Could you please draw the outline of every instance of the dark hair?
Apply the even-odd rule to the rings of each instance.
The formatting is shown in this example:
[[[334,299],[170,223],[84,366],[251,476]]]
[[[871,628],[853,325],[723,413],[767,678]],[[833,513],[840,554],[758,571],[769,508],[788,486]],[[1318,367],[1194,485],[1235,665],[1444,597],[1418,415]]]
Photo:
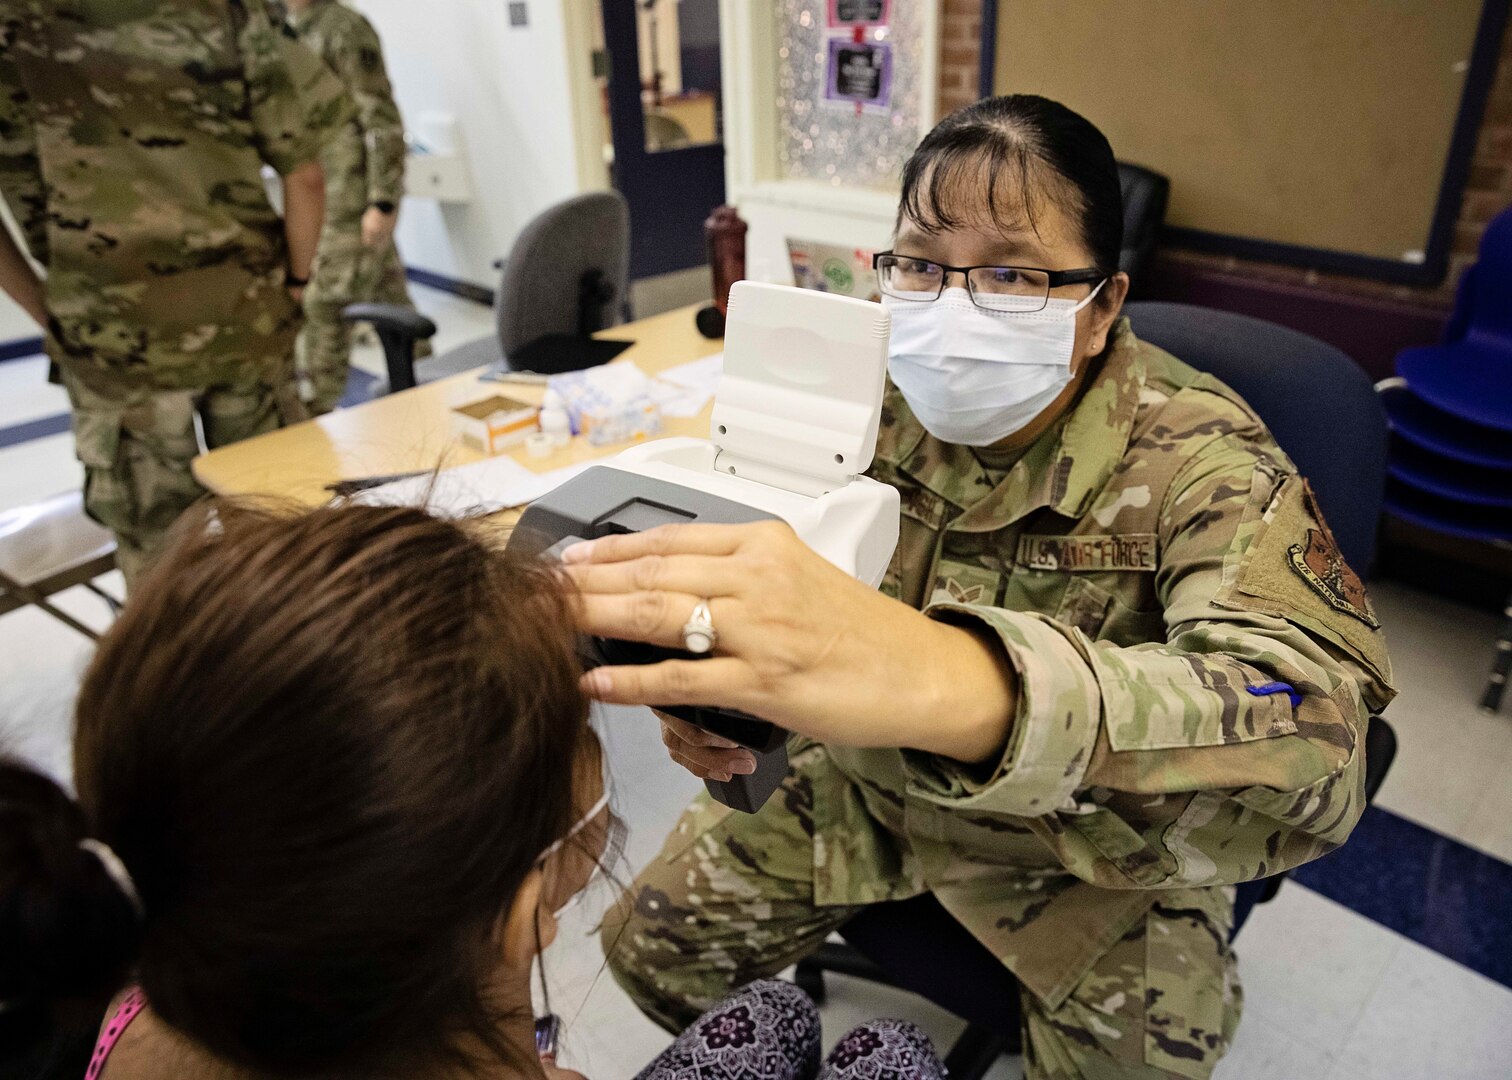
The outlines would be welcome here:
[[[986,98],[946,116],[922,141],[904,167],[898,225],[906,218],[927,233],[976,224],[984,206],[991,223],[1000,228],[1033,227],[1037,204],[1043,199],[1060,208],[1079,227],[1083,244],[1092,255],[1095,267],[1109,276],[1117,271],[1123,236],[1122,192],[1116,161],[1108,140],[1090,121],[1060,103],[1039,96],[1021,94]]]
[[[445,1058],[474,1063],[463,1044],[510,1062],[529,1050],[504,1044],[489,981],[498,960],[493,928],[544,850],[572,826],[572,773],[588,731],[567,588],[542,564],[506,556],[491,533],[408,508],[326,508],[295,515],[221,501],[181,524],[175,545],[137,589],[86,674],[76,707],[75,770],[80,806],[18,769],[0,773],[0,812],[9,838],[0,849],[0,993],[34,999],[121,975],[128,946],[145,993],[157,1015],[223,1059],[259,1071],[290,1074],[331,1067],[406,1072]],[[97,860],[77,850],[85,832],[109,845],[129,870],[146,912],[138,930]]]
[[[141,930],[133,905],[96,856],[78,846],[87,834],[83,812],[56,783],[16,762],[0,762],[0,1005],[0,1055],[9,1058],[45,1040],[52,1026],[52,1001],[106,1001],[124,980],[140,946]]]

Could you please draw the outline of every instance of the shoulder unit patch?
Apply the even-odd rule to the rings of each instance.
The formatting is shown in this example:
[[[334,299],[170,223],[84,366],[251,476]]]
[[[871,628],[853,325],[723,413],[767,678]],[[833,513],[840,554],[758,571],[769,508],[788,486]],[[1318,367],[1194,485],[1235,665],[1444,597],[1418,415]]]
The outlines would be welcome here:
[[[1357,618],[1373,629],[1379,628],[1379,622],[1371,610],[1363,582],[1344,560],[1333,539],[1325,527],[1308,529],[1306,545],[1292,544],[1288,551],[1288,559],[1293,570],[1321,597],[1334,609]]]

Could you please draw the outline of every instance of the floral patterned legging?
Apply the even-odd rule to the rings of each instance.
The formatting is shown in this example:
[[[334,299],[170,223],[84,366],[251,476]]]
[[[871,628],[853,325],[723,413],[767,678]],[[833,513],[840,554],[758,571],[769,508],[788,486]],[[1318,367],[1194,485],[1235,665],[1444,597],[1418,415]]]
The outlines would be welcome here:
[[[638,1076],[637,1080],[900,1080],[944,1080],[947,1073],[926,1036],[911,1023],[883,1019],[860,1026],[844,1036],[822,1063],[819,1015],[811,999],[794,985],[775,981],[759,981],[704,1014]]]

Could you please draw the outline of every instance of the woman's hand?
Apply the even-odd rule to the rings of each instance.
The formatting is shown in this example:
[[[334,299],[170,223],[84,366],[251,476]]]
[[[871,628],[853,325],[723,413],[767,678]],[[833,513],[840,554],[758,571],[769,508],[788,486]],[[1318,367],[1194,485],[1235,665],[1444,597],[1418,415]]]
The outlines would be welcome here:
[[[699,660],[669,660],[652,665],[597,668],[583,676],[586,692],[605,702],[654,705],[705,705],[738,709],[815,739],[840,745],[912,748],[974,762],[1002,753],[1016,700],[1015,679],[1000,650],[971,631],[935,621],[857,581],[812,551],[783,523],[736,526],[673,526],[601,539],[568,548],[562,558],[580,592],[580,627],[588,634],[682,649],[682,628],[699,602],[707,597],[718,640],[712,657]],[[718,743],[693,746],[691,725],[674,726],[664,719],[664,736],[674,756],[693,771],[713,774],[721,762],[734,772],[734,758],[708,756]]]
[[[361,221],[362,242],[368,248],[380,248],[386,246],[393,237],[397,223],[397,211],[386,211],[376,206],[370,206],[365,212]]]
[[[756,763],[752,753],[735,743],[664,712],[652,710],[661,722],[663,743],[668,749],[670,758],[701,779],[728,782],[735,775],[749,775],[755,771]]]

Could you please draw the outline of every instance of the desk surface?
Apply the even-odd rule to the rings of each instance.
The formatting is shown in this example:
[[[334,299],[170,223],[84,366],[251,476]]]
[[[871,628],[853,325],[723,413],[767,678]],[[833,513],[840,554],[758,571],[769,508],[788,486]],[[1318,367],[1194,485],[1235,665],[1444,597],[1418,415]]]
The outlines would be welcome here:
[[[272,494],[315,506],[331,498],[324,485],[337,481],[467,464],[484,456],[460,443],[451,431],[450,408],[496,393],[537,404],[543,398],[543,385],[479,382],[480,368],[212,451],[194,460],[194,476],[214,493],[231,495]],[[694,325],[695,305],[610,329],[598,336],[636,342],[612,362],[633,362],[649,375],[718,352],[724,343],[702,337]],[[597,448],[578,438],[548,459],[529,458],[522,446],[511,454],[532,471],[542,472],[611,455],[625,448],[624,444]],[[695,418],[665,420],[663,434],[708,437],[711,403]]]

